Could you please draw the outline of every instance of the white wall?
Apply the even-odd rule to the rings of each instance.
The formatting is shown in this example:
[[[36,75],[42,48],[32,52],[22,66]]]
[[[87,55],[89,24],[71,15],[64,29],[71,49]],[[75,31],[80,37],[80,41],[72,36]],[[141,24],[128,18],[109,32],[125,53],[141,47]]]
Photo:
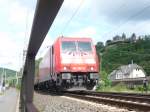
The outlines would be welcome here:
[[[145,77],[145,73],[140,69],[135,69],[128,75],[123,75],[121,71],[116,72],[116,74],[115,74],[109,78],[112,80],[117,79],[123,79],[130,78],[134,78]]]
[[[145,77],[145,73],[140,69],[135,69],[131,72],[130,77],[131,78],[136,78],[141,77]]]
[[[116,79],[123,79],[124,77],[122,74],[122,72],[117,72],[116,75]]]

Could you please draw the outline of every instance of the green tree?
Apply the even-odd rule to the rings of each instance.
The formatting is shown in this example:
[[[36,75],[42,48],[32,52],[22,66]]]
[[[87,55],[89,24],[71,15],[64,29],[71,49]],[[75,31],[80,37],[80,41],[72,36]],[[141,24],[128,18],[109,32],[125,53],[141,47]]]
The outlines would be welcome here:
[[[97,42],[96,47],[97,52],[99,52],[103,51],[104,47],[104,43],[102,42]]]
[[[110,45],[112,41],[111,40],[107,40],[106,43],[106,45]]]

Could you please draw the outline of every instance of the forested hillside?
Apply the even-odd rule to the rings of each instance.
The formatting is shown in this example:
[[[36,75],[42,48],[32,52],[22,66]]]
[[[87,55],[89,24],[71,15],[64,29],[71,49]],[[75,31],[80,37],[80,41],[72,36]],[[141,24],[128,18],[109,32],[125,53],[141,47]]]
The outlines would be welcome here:
[[[125,34],[121,35],[124,36],[123,38],[118,36],[116,36],[112,39],[114,40],[109,40],[107,41],[105,47],[104,44],[102,42],[98,42],[96,46],[97,52],[97,53],[101,55],[102,64],[101,66],[103,71],[104,71],[108,74],[112,72],[113,70],[118,68],[121,65],[126,65],[132,63],[130,62],[136,63],[142,67],[144,67],[143,68],[147,74],[148,75],[150,75],[150,35],[146,35],[142,37],[136,37],[136,36],[134,33],[130,38],[126,38]],[[116,38],[118,38],[118,42],[117,40]]]
[[[16,77],[16,71],[5,68],[4,67],[4,71],[3,68],[0,68],[0,76],[3,75],[4,72],[3,71],[7,72],[6,73],[6,77]]]

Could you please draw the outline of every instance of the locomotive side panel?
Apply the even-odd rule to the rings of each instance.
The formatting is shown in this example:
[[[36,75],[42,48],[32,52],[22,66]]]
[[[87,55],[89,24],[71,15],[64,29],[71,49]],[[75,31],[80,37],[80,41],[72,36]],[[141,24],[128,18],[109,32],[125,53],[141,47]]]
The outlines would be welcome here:
[[[54,71],[55,75],[60,73],[60,66],[61,68],[60,63],[60,39],[58,38],[54,44],[53,47],[54,45],[53,49],[54,47],[54,65],[55,63]]]
[[[50,74],[50,57],[49,59],[50,55],[50,50],[49,48],[46,54],[43,58],[39,66],[39,82],[43,82],[51,79]]]
[[[52,49],[50,53],[50,73],[52,78],[51,81],[52,79],[55,84],[57,80],[57,78],[59,75],[61,71],[60,68],[61,68],[60,57],[60,39],[58,38],[53,45],[51,49]]]

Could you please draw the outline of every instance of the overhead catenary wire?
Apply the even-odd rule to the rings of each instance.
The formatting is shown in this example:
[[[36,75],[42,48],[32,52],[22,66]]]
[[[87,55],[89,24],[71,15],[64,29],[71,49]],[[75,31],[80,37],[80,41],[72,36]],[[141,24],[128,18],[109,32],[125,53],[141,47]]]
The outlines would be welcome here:
[[[61,32],[61,35],[63,35],[63,34],[66,30],[72,20],[76,15],[83,4],[84,2],[84,0],[81,0],[78,6],[72,15],[68,20],[64,27],[63,28]]]
[[[147,5],[147,6],[143,8],[143,9],[138,11],[138,12],[133,15],[132,15],[126,19],[126,21],[121,24],[120,24],[113,29],[103,34],[103,36],[110,34],[114,31],[116,31],[122,27],[122,26],[126,25],[129,21],[138,16],[139,16],[139,14],[143,13],[146,9],[150,8],[150,5]],[[148,4],[148,3],[147,2],[147,4]]]

